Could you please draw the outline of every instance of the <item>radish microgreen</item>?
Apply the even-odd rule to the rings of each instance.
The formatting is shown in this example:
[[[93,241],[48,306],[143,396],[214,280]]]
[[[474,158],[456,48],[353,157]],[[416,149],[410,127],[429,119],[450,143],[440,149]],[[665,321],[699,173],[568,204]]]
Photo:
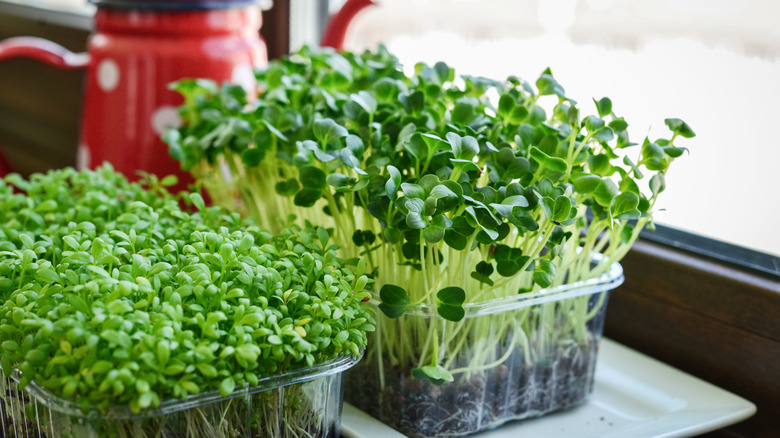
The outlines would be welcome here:
[[[468,318],[464,305],[598,277],[625,255],[644,227],[651,223],[656,198],[665,188],[664,176],[672,162],[684,152],[674,141],[695,135],[681,119],[666,119],[670,136],[636,143],[629,140],[628,125],[606,97],[581,106],[569,98],[548,68],[533,84],[511,77],[504,81],[457,75],[447,64],[417,65],[412,75],[405,75],[393,56],[383,48],[359,54],[305,49],[256,73],[264,92],[252,101],[233,86],[183,80],[174,86],[186,99],[181,111],[185,124],[165,134],[173,155],[196,174],[215,199],[273,229],[280,218],[294,213],[299,219],[332,228],[334,240],[352,256],[366,259],[367,269],[376,274],[381,310],[386,318],[398,319],[417,306],[435,309],[444,323],[379,320],[386,329],[373,348],[383,350],[393,363],[439,384],[452,379],[447,372],[458,349],[478,348],[480,336],[465,329]],[[597,264],[591,264],[594,253],[603,253]],[[482,369],[478,363],[459,372]],[[572,326],[585,326],[585,319],[572,322]],[[591,314],[578,308],[574,315]]]

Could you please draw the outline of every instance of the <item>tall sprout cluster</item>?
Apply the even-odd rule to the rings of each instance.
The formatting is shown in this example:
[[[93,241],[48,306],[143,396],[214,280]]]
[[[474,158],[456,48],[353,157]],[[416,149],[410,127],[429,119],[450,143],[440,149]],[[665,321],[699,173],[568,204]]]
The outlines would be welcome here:
[[[353,257],[364,258],[379,287],[380,308],[387,318],[399,318],[412,308],[428,307],[445,321],[442,331],[429,318],[382,320],[381,349],[396,366],[415,367],[415,375],[439,383],[452,379],[453,352],[477,341],[472,329],[464,329],[464,303],[474,303],[598,277],[624,256],[652,217],[654,205],[665,186],[664,176],[672,162],[686,151],[674,143],[695,134],[681,119],[667,118],[668,137],[630,142],[627,122],[613,110],[611,99],[603,98],[581,106],[567,96],[548,68],[533,84],[514,77],[501,81],[458,75],[447,64],[416,65],[413,74],[405,75],[395,58],[382,47],[361,54],[304,49],[256,73],[263,90],[259,96],[247,96],[241,88],[199,80],[180,81],[175,87],[186,99],[180,110],[185,124],[165,135],[173,156],[194,172],[216,202],[253,217],[270,228],[289,215],[333,228],[336,242]],[[580,302],[570,312],[574,332],[583,337],[587,303]],[[604,255],[592,264],[595,252]]]
[[[149,177],[146,185],[130,182],[107,165],[94,171],[59,170],[32,176],[28,181],[15,174],[0,180],[0,362],[6,377],[18,370],[21,389],[32,381],[53,395],[81,406],[85,412],[125,407],[134,413],[159,406],[163,401],[214,391],[226,397],[241,389],[258,385],[258,380],[327,361],[341,355],[360,355],[366,344],[366,330],[373,330],[373,318],[363,303],[369,281],[362,264],[350,268],[337,254],[325,229],[293,226],[272,234],[216,207],[206,207],[200,194],[173,196],[163,187],[176,181]],[[289,409],[290,415],[296,415],[301,409]]]

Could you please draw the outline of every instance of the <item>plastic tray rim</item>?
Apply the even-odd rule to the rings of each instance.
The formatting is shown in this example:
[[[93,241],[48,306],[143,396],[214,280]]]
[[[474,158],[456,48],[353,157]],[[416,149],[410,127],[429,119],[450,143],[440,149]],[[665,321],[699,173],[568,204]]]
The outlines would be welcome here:
[[[362,350],[360,356],[344,355],[316,364],[310,368],[303,367],[259,379],[258,384],[250,387],[248,383],[241,388],[235,390],[227,396],[220,396],[218,389],[198,394],[190,395],[183,399],[171,398],[163,400],[158,407],[144,410],[138,413],[134,413],[126,406],[117,406],[109,407],[104,413],[92,405],[86,413],[82,409],[80,403],[74,401],[70,401],[54,395],[34,381],[29,382],[24,390],[37,401],[43,404],[46,408],[69,416],[88,419],[115,420],[137,420],[167,415],[193,408],[206,406],[214,403],[226,401],[241,397],[248,397],[255,394],[334,375],[341,373],[357,364],[363,356]],[[14,370],[13,374],[7,378],[19,383],[19,370]]]
[[[541,304],[609,291],[621,285],[625,279],[622,266],[617,262],[613,262],[606,273],[594,278],[542,289],[536,291],[478,302],[464,304],[465,318],[471,318],[495,314],[529,307]],[[410,316],[428,318],[441,318],[437,313],[435,308],[424,304],[418,304],[407,309],[403,316]],[[604,257],[600,254],[595,254],[592,262],[598,262]],[[375,295],[370,301],[373,305],[378,306],[380,302]]]

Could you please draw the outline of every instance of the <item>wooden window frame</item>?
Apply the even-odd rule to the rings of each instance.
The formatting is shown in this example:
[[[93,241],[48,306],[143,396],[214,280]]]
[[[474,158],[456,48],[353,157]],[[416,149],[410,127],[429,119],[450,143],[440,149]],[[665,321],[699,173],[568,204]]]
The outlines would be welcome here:
[[[639,240],[622,262],[626,279],[625,283],[611,294],[605,328],[605,336],[741,396],[757,405],[757,413],[748,420],[707,435],[711,437],[773,437],[780,428],[776,407],[780,405],[780,281],[779,276],[762,273],[730,263],[647,240]]]

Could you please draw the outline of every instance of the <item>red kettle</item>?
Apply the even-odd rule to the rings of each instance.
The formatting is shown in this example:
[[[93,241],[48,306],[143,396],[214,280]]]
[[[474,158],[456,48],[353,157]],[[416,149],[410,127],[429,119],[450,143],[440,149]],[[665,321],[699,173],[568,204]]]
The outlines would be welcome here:
[[[88,41],[88,54],[75,54],[52,42],[38,38],[24,37],[11,38],[0,42],[0,60],[16,57],[30,57],[61,68],[87,68],[83,114],[77,158],[77,168],[94,167],[107,160],[119,171],[134,179],[139,170],[158,175],[177,174],[180,182],[178,190],[193,180],[168,153],[168,148],[159,138],[164,129],[179,123],[177,107],[183,101],[179,94],[167,88],[170,83],[183,78],[196,77],[237,83],[254,93],[256,84],[253,69],[267,64],[266,43],[260,38],[261,14],[256,0],[89,0],[98,6],[94,19],[95,30]]]

